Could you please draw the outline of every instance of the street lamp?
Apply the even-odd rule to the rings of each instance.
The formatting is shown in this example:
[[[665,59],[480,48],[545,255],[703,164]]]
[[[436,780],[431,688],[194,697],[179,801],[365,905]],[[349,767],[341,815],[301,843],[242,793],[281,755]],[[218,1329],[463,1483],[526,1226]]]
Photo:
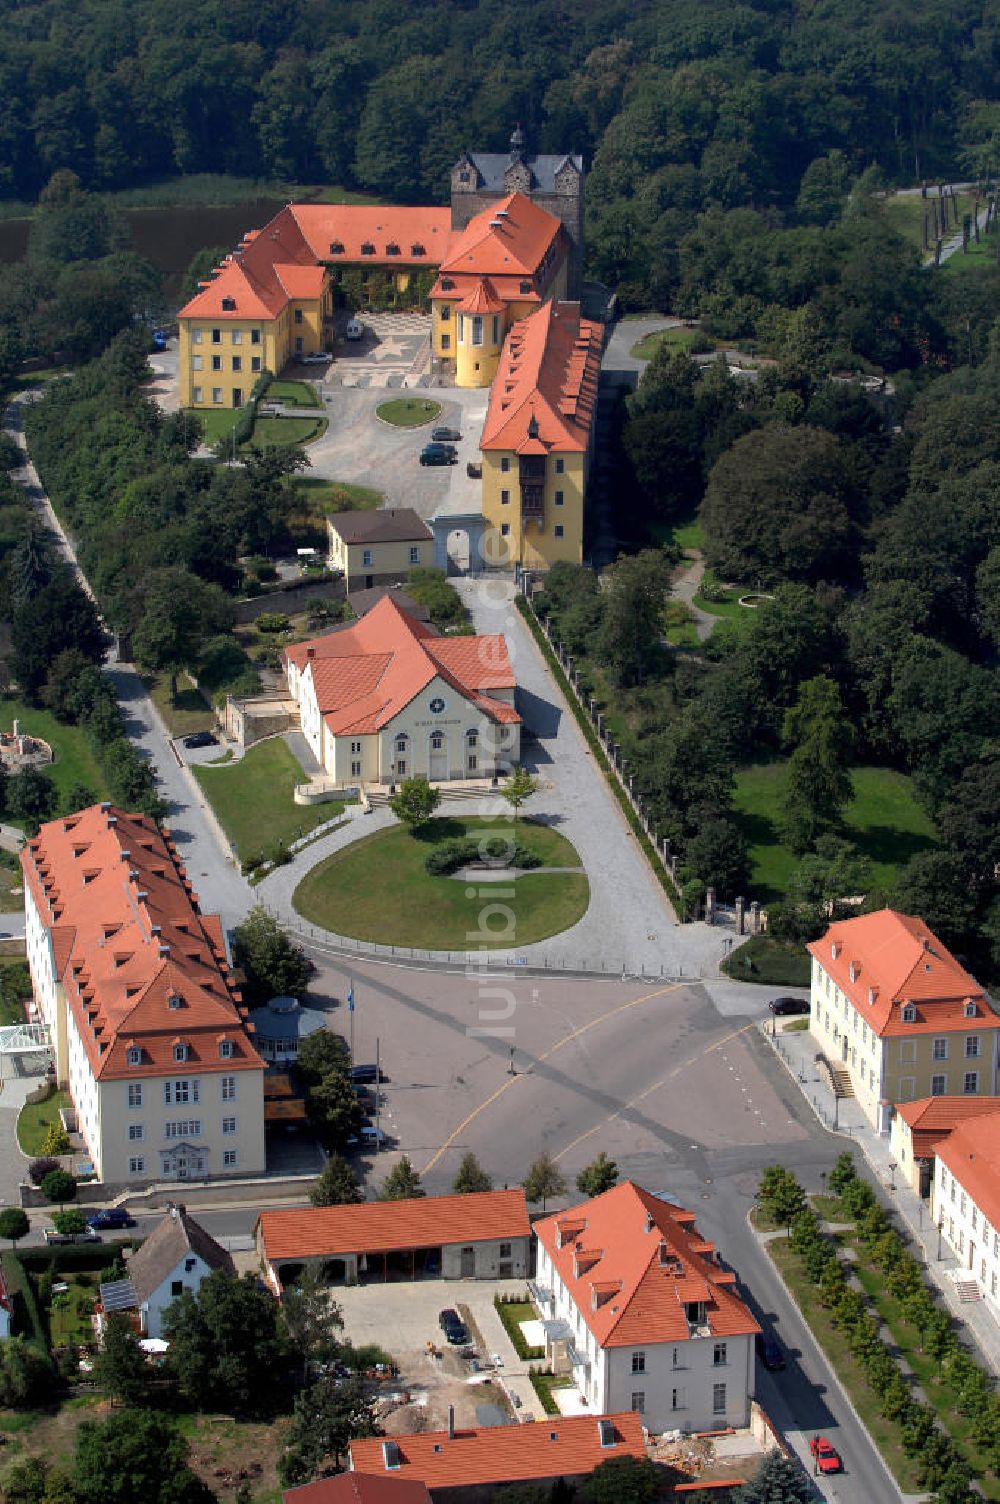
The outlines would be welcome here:
[[[943,1256],[942,1249],[943,1215],[937,1226],[938,1237],[937,1244],[937,1252],[936,1257],[938,1261],[941,1261]]]
[[[890,1191],[894,1193],[895,1187],[895,1181],[894,1179],[897,1166],[894,1162],[890,1162],[889,1166],[890,1180]]]

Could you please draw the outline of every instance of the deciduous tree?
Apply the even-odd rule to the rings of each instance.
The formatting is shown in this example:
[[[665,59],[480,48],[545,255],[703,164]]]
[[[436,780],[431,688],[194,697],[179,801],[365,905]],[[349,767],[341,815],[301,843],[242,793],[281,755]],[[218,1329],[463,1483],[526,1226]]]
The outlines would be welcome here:
[[[541,1202],[544,1211],[548,1199],[565,1195],[567,1188],[567,1181],[548,1152],[544,1151],[531,1164],[522,1184],[526,1199],[533,1203]]]
[[[403,781],[397,793],[390,798],[390,807],[399,820],[415,832],[429,822],[441,801],[441,791],[432,787],[425,777],[413,777]]]
[[[451,1189],[457,1194],[465,1194],[490,1191],[493,1187],[492,1177],[483,1169],[474,1153],[470,1151],[463,1156]]]
[[[379,1194],[379,1199],[385,1201],[422,1197],[426,1195],[420,1176],[413,1166],[408,1156],[403,1155],[383,1181]]]
[[[289,1362],[289,1349],[281,1327],[279,1305],[252,1274],[237,1278],[222,1269],[213,1270],[203,1281],[196,1292],[186,1291],[163,1313],[163,1332],[170,1344],[169,1362],[183,1394],[199,1409],[222,1409],[238,1415],[260,1416],[282,1406],[284,1395],[279,1377]]]
[[[597,1196],[610,1189],[618,1182],[619,1172],[617,1164],[608,1158],[606,1152],[601,1150],[595,1160],[589,1164],[577,1175],[576,1182],[577,1189],[589,1197]]]
[[[310,1188],[309,1194],[311,1205],[324,1206],[359,1203],[365,1199],[351,1165],[337,1153],[331,1153],[328,1158],[319,1176]]]

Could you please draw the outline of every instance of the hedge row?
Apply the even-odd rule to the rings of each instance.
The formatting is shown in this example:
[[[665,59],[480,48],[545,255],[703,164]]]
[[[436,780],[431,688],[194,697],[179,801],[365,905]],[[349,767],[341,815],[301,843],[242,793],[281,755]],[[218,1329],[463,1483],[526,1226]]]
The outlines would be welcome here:
[[[510,842],[506,836],[488,836],[481,838],[471,837],[448,840],[440,843],[425,857],[424,868],[429,875],[446,875],[477,862],[498,867],[527,870],[542,866],[542,858],[516,841]]]
[[[518,1322],[508,1307],[514,1304],[523,1305],[524,1300],[514,1301],[498,1295],[494,1298],[495,1309],[520,1359],[524,1361],[543,1359],[545,1355],[544,1349],[528,1345]]]
[[[23,1336],[43,1355],[48,1359],[49,1351],[47,1329],[38,1304],[32,1282],[28,1276],[23,1258],[10,1251],[0,1252],[0,1270],[12,1302],[12,1334]]]

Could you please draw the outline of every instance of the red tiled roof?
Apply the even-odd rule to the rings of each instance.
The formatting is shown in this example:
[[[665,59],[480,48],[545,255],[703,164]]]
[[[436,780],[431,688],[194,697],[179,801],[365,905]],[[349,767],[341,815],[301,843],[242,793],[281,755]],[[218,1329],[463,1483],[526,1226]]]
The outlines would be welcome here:
[[[51,938],[57,970],[94,1075],[101,1078],[156,1076],[188,1069],[230,1072],[263,1067],[252,1043],[240,997],[227,966],[218,916],[203,916],[174,846],[148,817],[96,804],[83,812],[45,823],[20,854],[25,882]],[[174,1045],[185,1043],[188,1057],[183,1067],[174,1061]],[[127,1051],[134,1046],[141,1051],[140,1064],[128,1064]],[[219,1053],[223,1040],[231,1044],[231,1055]]]
[[[523,1190],[499,1191],[316,1208],[284,1208],[260,1212],[258,1227],[268,1261],[329,1256],[361,1252],[378,1253],[447,1244],[527,1237],[531,1232]]]
[[[935,1146],[961,1122],[967,1119],[1000,1112],[1000,1097],[982,1097],[949,1095],[924,1098],[896,1105],[896,1113],[910,1126],[914,1158],[928,1158],[934,1152]]]
[[[562,229],[560,221],[523,194],[513,193],[496,202],[474,216],[453,242],[441,264],[441,276],[474,273],[480,276],[510,276],[533,277],[541,268],[547,253],[555,246]]]
[[[365,1473],[420,1478],[430,1490],[457,1487],[585,1476],[611,1457],[628,1456],[640,1459],[646,1456],[642,1422],[635,1412],[621,1412],[609,1415],[561,1416],[517,1425],[478,1429],[460,1429],[450,1438],[447,1430],[354,1440],[350,1444],[351,1468]],[[602,1445],[600,1421],[610,1422],[608,1444]],[[387,1450],[394,1466],[387,1468]]]
[[[885,1037],[998,1027],[1000,1021],[982,990],[920,918],[887,909],[833,923],[822,938],[809,944],[807,949],[835,982],[876,1035]],[[906,1004],[916,1005],[916,1019],[904,1022],[901,1011]],[[965,1014],[966,1003],[976,1010],[967,1018]]]
[[[319,262],[436,266],[443,261],[453,237],[450,208],[371,205],[335,205],[310,203],[290,205],[293,216],[313,254]],[[365,254],[361,248],[366,244],[374,246],[374,254]],[[398,246],[398,254],[389,252],[388,246]],[[343,245],[343,250],[332,250],[333,245]]]
[[[286,649],[286,660],[311,676],[320,713],[335,736],[370,734],[387,725],[438,676],[495,722],[512,723],[521,720],[512,706],[491,697],[491,691],[516,687],[503,634],[447,639],[434,635],[428,625],[415,620],[386,595],[362,620],[343,630]]]
[[[430,1494],[422,1480],[381,1476],[351,1472],[321,1479],[284,1492],[282,1504],[431,1504]]]
[[[478,280],[459,304],[459,311],[472,314],[486,314],[500,312],[504,306],[503,300],[498,296],[489,278],[485,277]]]
[[[304,237],[290,206],[286,206],[259,232],[245,236],[237,250],[226,257],[217,272],[179,312],[178,318],[207,318],[223,320],[274,319],[292,298],[314,298],[319,296],[324,272],[316,267],[316,258]],[[286,283],[297,289],[292,293]]]
[[[754,1334],[760,1329],[750,1312],[732,1289],[732,1276],[713,1259],[712,1246],[699,1236],[692,1213],[667,1203],[628,1181],[589,1201],[534,1224],[535,1235],[547,1251],[589,1329],[601,1346],[627,1346],[688,1340],[690,1334],[685,1302],[706,1302],[705,1323],[713,1337]]]
[[[1000,1228],[1000,1111],[988,1115],[971,1118],[961,1123],[936,1148],[937,1157],[967,1192],[985,1218],[996,1228]]]
[[[546,454],[553,451],[586,451],[595,407],[603,338],[601,325],[581,318],[579,304],[549,302],[514,325],[505,344],[492,388],[480,445],[481,449]]]

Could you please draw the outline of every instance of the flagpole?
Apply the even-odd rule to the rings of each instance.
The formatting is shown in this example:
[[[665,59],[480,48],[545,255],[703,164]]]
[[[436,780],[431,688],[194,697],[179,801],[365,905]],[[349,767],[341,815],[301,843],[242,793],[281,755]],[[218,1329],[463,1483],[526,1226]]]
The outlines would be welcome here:
[[[350,1034],[350,1052],[352,1067],[354,1063],[354,1020],[355,1006],[353,976],[349,980],[349,986],[347,998],[348,1002]]]

